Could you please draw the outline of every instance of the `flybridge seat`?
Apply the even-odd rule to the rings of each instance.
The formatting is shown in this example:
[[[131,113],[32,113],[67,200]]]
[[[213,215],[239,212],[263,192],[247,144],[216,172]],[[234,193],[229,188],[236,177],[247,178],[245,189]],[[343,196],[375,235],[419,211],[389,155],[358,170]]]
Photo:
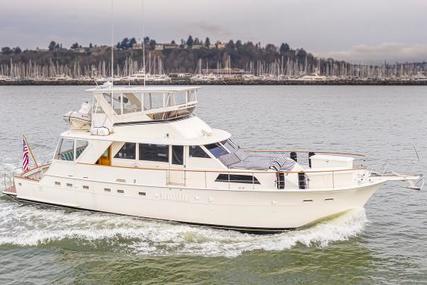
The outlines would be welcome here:
[[[99,134],[96,130],[107,128],[111,134],[113,131],[113,127],[117,125],[153,121],[161,121],[172,120],[187,117],[191,115],[195,109],[197,104],[197,91],[198,87],[182,87],[178,86],[162,87],[158,86],[140,87],[132,87],[114,86],[107,84],[92,89],[86,90],[93,93],[94,97],[92,108],[92,133]]]

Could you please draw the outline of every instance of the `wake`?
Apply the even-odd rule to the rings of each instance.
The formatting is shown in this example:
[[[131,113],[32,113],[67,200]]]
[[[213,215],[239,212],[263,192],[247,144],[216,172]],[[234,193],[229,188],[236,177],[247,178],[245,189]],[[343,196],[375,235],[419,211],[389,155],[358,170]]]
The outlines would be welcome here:
[[[355,210],[331,220],[325,221],[308,228],[271,235],[256,235],[224,230],[163,222],[149,221],[143,219],[83,211],[73,211],[57,208],[29,205],[23,205],[1,198],[0,203],[0,246],[61,246],[69,242],[85,244],[108,251],[117,250],[122,250],[140,255],[161,256],[175,255],[218,256],[235,257],[243,253],[257,250],[272,251],[281,251],[300,245],[308,247],[327,247],[330,243],[347,240],[360,234],[367,222],[365,210]]]

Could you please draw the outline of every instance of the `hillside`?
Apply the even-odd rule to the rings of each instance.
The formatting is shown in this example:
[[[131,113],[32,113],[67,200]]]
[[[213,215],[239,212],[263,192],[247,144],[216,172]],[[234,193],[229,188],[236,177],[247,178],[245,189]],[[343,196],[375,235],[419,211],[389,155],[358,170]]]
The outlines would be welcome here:
[[[292,79],[314,74],[321,76],[350,79],[395,78],[412,78],[425,76],[427,69],[427,63],[407,63],[385,64],[380,66],[366,65],[358,65],[332,59],[318,58],[303,49],[294,49],[284,42],[279,48],[271,43],[264,46],[259,43],[236,41],[231,40],[225,44],[218,41],[212,44],[208,38],[203,41],[190,36],[186,41],[182,40],[179,45],[174,42],[168,43],[157,43],[154,39],[145,38],[146,60],[146,73],[155,74],[188,73],[195,74],[219,73],[224,72],[248,74],[256,76],[274,76]],[[111,47],[91,45],[83,47],[76,43],[70,48],[63,48],[59,43],[51,42],[46,49],[26,50],[22,51],[19,47],[15,48],[3,47],[0,56],[0,77],[5,77],[19,79],[46,79],[60,76],[73,79],[86,78],[103,78],[111,76]],[[143,68],[143,51],[142,44],[138,44],[134,38],[125,38],[115,46],[115,76],[128,76],[136,73]]]

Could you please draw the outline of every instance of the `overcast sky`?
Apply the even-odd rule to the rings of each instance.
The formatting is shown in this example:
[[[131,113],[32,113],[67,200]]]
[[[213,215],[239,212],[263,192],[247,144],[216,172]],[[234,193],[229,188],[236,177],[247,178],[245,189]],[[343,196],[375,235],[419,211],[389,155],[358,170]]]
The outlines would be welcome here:
[[[141,37],[144,22],[145,34],[161,42],[186,38],[190,34],[204,39],[207,35],[212,40],[240,39],[245,41],[250,40],[255,42],[280,44],[285,41],[295,48],[302,47],[318,56],[330,56],[355,62],[427,60],[427,0],[144,0],[143,8],[140,0],[114,0],[114,20],[116,41],[126,36]],[[0,0],[0,46],[19,46],[23,48],[46,47],[51,39],[69,47],[74,41],[86,46],[90,42],[101,44],[110,43],[111,34],[111,0]]]

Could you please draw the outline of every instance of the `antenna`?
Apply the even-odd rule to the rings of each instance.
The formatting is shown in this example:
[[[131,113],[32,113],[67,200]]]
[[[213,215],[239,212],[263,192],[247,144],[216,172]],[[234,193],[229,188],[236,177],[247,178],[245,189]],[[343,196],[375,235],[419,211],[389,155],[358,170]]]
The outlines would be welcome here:
[[[145,36],[144,23],[144,0],[141,0],[141,5],[142,21],[141,25],[142,33],[142,39],[143,57],[143,73],[144,71],[143,85],[145,88],[146,84],[146,68],[145,51],[145,41],[144,34]]]
[[[111,79],[112,87],[114,84],[114,0],[111,0]]]

